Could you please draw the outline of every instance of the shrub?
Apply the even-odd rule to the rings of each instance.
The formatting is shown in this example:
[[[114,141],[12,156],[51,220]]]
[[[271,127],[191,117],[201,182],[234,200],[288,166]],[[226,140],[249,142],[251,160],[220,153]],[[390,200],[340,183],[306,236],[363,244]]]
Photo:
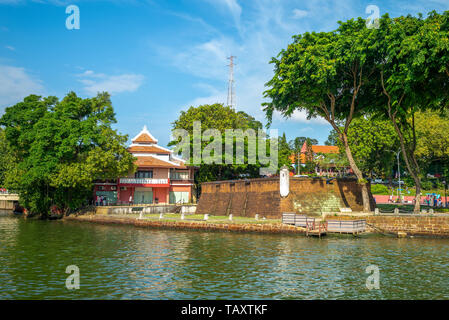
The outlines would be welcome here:
[[[433,186],[433,183],[429,180],[424,180],[421,182],[421,186],[423,190],[432,190]]]
[[[380,184],[373,184],[375,185],[371,185],[371,190],[372,194],[389,194],[389,190],[387,186]]]
[[[406,176],[401,179],[402,180],[403,180],[406,186],[410,187],[414,187],[415,185],[415,183],[413,178],[409,176]]]

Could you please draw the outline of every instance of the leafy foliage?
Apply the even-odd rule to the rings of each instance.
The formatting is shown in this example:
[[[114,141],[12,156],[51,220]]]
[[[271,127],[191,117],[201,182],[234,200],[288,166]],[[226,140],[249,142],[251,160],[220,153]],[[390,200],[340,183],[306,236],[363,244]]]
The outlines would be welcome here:
[[[14,156],[6,138],[4,130],[3,131],[0,127],[0,187],[5,187],[6,185],[6,181],[7,173],[13,170],[14,166],[15,160]]]
[[[312,138],[306,137],[297,137],[294,139],[289,141],[289,146],[292,151],[296,153],[300,152],[302,147],[304,144],[304,142],[308,141],[308,143],[312,145],[316,145],[318,144],[318,140]]]
[[[262,124],[251,116],[241,111],[237,112],[230,107],[219,104],[214,104],[210,105],[203,105],[196,107],[191,107],[186,111],[181,111],[179,118],[172,123],[172,130],[183,129],[187,131],[191,139],[190,146],[190,150],[193,150],[193,125],[195,121],[200,121],[202,134],[209,129],[217,129],[222,135],[222,140],[220,143],[224,150],[225,140],[224,134],[226,129],[240,129],[244,131],[248,129],[252,129],[256,131],[262,128]],[[195,176],[195,181],[197,184],[208,181],[237,179],[243,176],[248,177],[259,177],[259,168],[262,166],[258,163],[254,164],[248,164],[247,153],[248,144],[246,140],[244,146],[245,159],[244,164],[230,164],[225,164],[224,153],[221,163],[201,163],[198,172]],[[207,146],[208,142],[202,141],[201,151]],[[181,141],[171,141],[169,145],[176,145]]]
[[[373,116],[357,117],[351,124],[351,129],[348,134],[349,143],[355,160],[363,172],[370,176],[389,176],[394,168],[395,160],[394,152],[397,151],[399,143],[396,133],[390,121],[384,119],[380,119]],[[344,148],[340,143],[340,148]]]
[[[379,90],[383,95],[374,100],[373,107],[376,112],[382,113],[388,117],[392,123],[397,134],[406,166],[415,183],[416,191],[415,212],[420,211],[421,171],[416,155],[417,140],[415,126],[415,116],[418,111],[427,110],[440,110],[447,107],[449,101],[448,97],[449,75],[447,61],[448,37],[449,33],[448,12],[440,15],[433,11],[425,20],[421,16],[415,17],[411,16],[392,18],[386,15],[380,20],[380,27],[376,35],[376,50],[379,74]]]
[[[21,102],[6,109],[0,123],[5,129],[6,138],[12,151],[16,156],[16,167],[7,173],[6,181],[9,188],[16,190],[20,193],[20,201],[30,212],[47,215],[51,206],[55,206],[64,211],[69,211],[80,207],[92,194],[93,181],[97,179],[113,179],[135,169],[134,158],[124,147],[128,137],[118,134],[110,125],[116,122],[109,95],[105,92],[92,98],[82,99],[72,92],[60,101],[55,97],[44,98],[34,95],[28,96]]]
[[[370,49],[373,45],[374,30],[365,28],[365,20],[360,19],[341,22],[337,30],[332,32],[308,33],[294,36],[294,42],[290,45],[271,61],[274,65],[274,77],[266,84],[269,88],[265,93],[265,97],[272,100],[264,104],[266,115],[270,123],[274,112],[278,110],[284,117],[289,117],[297,110],[305,111],[309,118],[322,117],[330,123],[344,146],[347,157],[351,167],[362,186],[364,210],[369,210],[369,202],[368,193],[362,173],[353,159],[347,139],[349,127],[353,119],[363,111],[373,96],[373,75],[376,68],[374,61],[376,57]],[[343,130],[338,126],[343,122]]]

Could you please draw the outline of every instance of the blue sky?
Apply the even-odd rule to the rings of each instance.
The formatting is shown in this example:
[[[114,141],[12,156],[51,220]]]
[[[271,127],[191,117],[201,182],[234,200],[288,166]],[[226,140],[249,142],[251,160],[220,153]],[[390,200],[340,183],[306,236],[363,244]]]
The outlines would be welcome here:
[[[133,138],[145,124],[162,145],[169,143],[171,124],[182,110],[205,103],[226,103],[228,69],[226,56],[237,56],[235,73],[237,110],[243,110],[266,123],[262,108],[264,84],[274,75],[269,60],[292,41],[290,36],[308,31],[325,31],[334,29],[338,21],[360,16],[367,19],[366,7],[371,4],[379,6],[381,15],[387,12],[392,16],[449,10],[449,0],[400,1],[248,0],[222,0],[124,1],[118,0],[104,1],[22,0],[0,0],[0,112],[32,93],[62,97],[71,90],[84,97],[94,96],[96,92],[105,90],[111,93],[118,122],[114,127]],[[286,133],[289,140],[297,136],[307,136],[318,139],[323,144],[331,127],[320,119],[307,120],[303,114],[298,112],[290,120],[275,116],[272,127]],[[66,5],[76,4],[80,10],[80,30],[66,29]]]

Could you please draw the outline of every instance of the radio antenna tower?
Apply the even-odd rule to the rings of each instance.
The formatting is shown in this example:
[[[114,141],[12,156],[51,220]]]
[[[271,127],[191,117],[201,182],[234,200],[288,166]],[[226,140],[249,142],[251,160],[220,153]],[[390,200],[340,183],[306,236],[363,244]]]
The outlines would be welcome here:
[[[236,58],[236,57],[231,55],[231,56],[226,59],[230,59],[229,70],[229,76],[228,89],[227,102],[227,106],[230,106],[234,111],[235,109],[235,101],[234,82],[234,66],[235,66],[234,62],[234,58]]]

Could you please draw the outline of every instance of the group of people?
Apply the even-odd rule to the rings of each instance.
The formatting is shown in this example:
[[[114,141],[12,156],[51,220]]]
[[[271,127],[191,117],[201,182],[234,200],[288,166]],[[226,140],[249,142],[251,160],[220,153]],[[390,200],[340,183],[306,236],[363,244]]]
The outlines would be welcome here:
[[[443,207],[443,202],[440,194],[427,194],[425,200],[424,198],[424,203],[428,205],[428,206],[439,207]]]
[[[107,197],[102,195],[98,196],[97,194],[96,201],[96,206],[103,206],[107,205],[108,201]]]
[[[4,188],[0,188],[0,193],[3,194],[7,194],[8,192],[8,190]]]

